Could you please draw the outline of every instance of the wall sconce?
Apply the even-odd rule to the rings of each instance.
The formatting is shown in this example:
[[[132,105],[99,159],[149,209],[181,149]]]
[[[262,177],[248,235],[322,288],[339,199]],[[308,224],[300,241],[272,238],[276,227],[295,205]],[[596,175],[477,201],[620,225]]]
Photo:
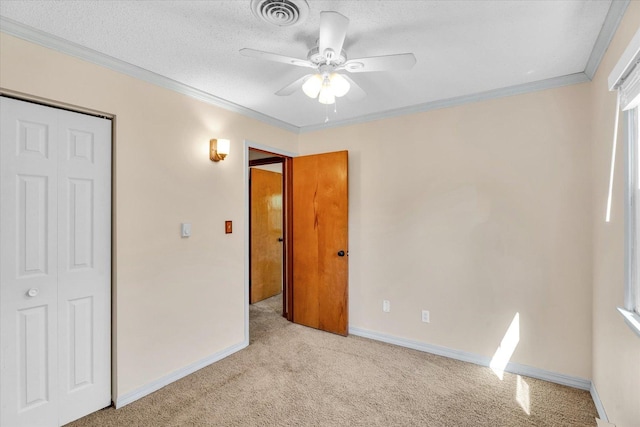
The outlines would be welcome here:
[[[217,162],[225,159],[229,153],[230,149],[230,140],[226,139],[210,139],[210,160]]]

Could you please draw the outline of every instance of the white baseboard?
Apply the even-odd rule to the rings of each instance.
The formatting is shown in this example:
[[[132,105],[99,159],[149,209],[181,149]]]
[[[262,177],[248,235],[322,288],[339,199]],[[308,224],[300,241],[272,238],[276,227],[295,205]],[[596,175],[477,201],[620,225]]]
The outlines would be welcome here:
[[[115,407],[120,408],[160,389],[167,385],[172,383],[205,367],[247,347],[249,343],[246,340],[242,342],[222,350],[214,354],[192,364],[171,373],[165,376],[121,396],[114,400]]]
[[[489,367],[491,359],[487,357],[468,352],[448,348],[407,339],[376,332],[355,327],[349,327],[349,333],[355,335],[400,346],[417,350],[483,366]],[[516,363],[511,362],[505,367],[505,372],[522,375],[547,381],[583,390],[588,390],[592,389],[590,380],[558,373]]]
[[[222,350],[210,356],[167,375],[121,396],[114,400],[115,407],[120,408],[160,389],[165,386],[174,382],[230,355],[247,347],[249,341],[244,341]],[[398,337],[355,327],[349,327],[350,334],[412,349],[442,356],[487,367],[490,363],[490,358],[472,353]],[[571,376],[511,362],[505,367],[505,372],[522,375],[584,390],[589,390],[597,410],[599,418],[604,421],[608,421],[607,417],[595,387],[590,380]]]
[[[601,420],[607,422],[609,421],[605,411],[602,403],[595,387],[595,385],[592,381],[590,391],[591,396],[597,410],[598,416]]]

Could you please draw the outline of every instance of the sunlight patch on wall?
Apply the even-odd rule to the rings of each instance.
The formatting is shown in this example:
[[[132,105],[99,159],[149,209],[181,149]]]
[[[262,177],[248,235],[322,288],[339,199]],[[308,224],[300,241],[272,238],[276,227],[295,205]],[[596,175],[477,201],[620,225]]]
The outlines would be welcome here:
[[[512,355],[519,342],[519,313],[516,313],[510,325],[492,359],[489,366],[501,381],[503,378],[504,370],[509,362]]]
[[[617,94],[616,108],[613,139],[611,161],[609,183],[608,196],[607,200],[605,220],[607,223],[610,222],[611,212],[611,208],[613,192],[613,185],[615,170],[615,164],[617,141],[619,119],[620,103],[620,91],[618,91]]]

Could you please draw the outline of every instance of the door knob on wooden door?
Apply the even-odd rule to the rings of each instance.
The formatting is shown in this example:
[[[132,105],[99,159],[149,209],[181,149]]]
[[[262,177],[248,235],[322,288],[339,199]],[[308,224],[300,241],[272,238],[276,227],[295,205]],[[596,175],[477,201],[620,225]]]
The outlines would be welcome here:
[[[345,251],[341,250],[337,253],[338,256],[343,257],[345,256]]]

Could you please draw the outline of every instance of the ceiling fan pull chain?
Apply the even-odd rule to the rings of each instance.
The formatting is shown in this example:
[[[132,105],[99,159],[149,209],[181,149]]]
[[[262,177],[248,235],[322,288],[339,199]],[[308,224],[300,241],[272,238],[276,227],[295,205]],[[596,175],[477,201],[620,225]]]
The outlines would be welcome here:
[[[327,104],[325,104],[325,119],[324,123],[327,123],[329,120],[328,109],[329,105]]]

